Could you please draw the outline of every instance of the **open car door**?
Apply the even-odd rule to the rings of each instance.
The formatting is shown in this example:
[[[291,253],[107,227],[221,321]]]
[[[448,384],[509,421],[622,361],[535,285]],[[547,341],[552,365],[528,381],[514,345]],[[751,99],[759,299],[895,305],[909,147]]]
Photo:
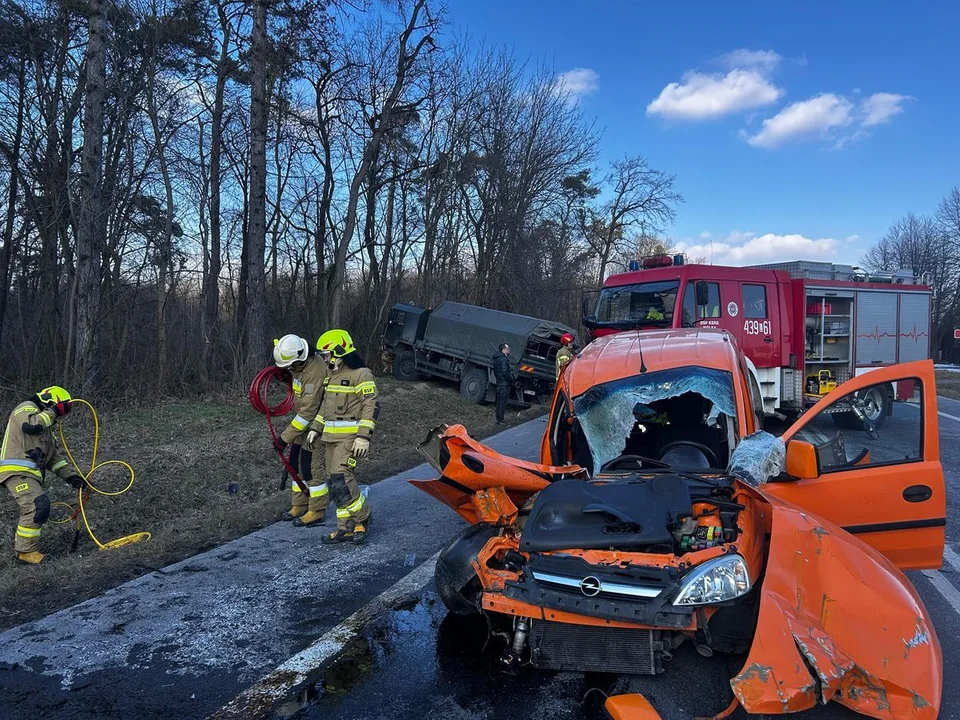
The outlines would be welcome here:
[[[766,485],[763,490],[835,523],[880,551],[901,569],[940,568],[945,540],[945,482],[940,461],[934,368],[932,361],[926,360],[879,368],[847,381],[805,413],[782,435],[787,447],[786,477]]]

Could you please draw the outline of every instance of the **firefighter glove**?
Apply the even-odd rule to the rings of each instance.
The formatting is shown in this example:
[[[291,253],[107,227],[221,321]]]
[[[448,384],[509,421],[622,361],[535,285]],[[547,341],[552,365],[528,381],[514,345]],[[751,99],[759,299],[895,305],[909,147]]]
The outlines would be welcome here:
[[[72,487],[77,490],[83,489],[86,484],[84,480],[79,474],[74,474],[64,478],[65,482]]]
[[[49,407],[57,418],[61,418],[70,412],[72,401],[59,401],[61,402],[52,403]]]
[[[306,441],[307,447],[312,448],[320,433],[316,430],[311,429],[307,435]]]
[[[282,438],[278,436],[273,441],[273,446],[277,453],[282,454],[286,447],[288,443]]]
[[[44,467],[46,459],[45,455],[40,448],[32,448],[24,454],[39,467]]]
[[[355,437],[352,447],[352,455],[356,458],[362,458],[368,455],[370,443],[369,439],[362,437]]]
[[[34,436],[42,434],[45,429],[43,425],[39,424],[35,424],[27,422],[22,422],[22,432],[28,435]]]

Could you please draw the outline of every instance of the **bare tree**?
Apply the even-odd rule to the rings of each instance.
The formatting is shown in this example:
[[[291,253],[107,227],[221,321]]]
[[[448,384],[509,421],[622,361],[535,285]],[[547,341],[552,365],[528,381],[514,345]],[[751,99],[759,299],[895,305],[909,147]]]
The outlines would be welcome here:
[[[250,182],[248,218],[244,246],[244,266],[246,273],[243,283],[243,337],[246,368],[253,368],[262,362],[266,337],[265,249],[266,245],[266,140],[269,106],[267,90],[267,71],[269,44],[267,33],[267,0],[253,0],[253,29],[251,38],[250,157]]]
[[[584,234],[599,259],[598,284],[602,284],[611,258],[627,238],[627,231],[632,228],[639,228],[644,236],[657,233],[676,217],[675,205],[682,202],[682,197],[675,188],[675,176],[650,168],[646,159],[639,155],[612,161],[606,181],[611,187],[613,197],[598,211],[584,211],[582,218]]]
[[[105,9],[101,0],[91,0],[89,8],[88,35],[85,62],[87,71],[84,104],[84,139],[81,159],[80,196],[77,243],[77,269],[74,287],[74,303],[76,314],[76,361],[74,365],[75,374],[84,389],[92,381],[100,299],[102,243],[101,171],[102,167],[102,146],[106,92],[106,22]]]

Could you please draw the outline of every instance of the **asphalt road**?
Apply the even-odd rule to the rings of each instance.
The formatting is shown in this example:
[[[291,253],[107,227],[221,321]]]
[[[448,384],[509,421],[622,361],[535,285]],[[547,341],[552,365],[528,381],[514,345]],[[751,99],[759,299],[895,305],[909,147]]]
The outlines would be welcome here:
[[[405,480],[434,474],[423,466],[372,486],[370,497],[377,520],[368,546],[336,548],[321,545],[316,537],[281,523],[139,579],[75,607],[0,634],[0,718],[53,718],[206,717],[264,674],[338,624],[442,547],[463,522],[449,510],[409,485]],[[513,677],[497,669],[498,647],[484,644],[487,630],[484,624],[447,616],[429,584],[409,606],[380,615],[318,682],[308,705],[285,705],[284,714],[308,718],[478,718],[598,718],[603,692],[643,691],[666,719],[715,714],[730,702],[728,680],[742,665],[743,657],[700,658],[688,645],[679,649],[665,674],[652,679],[523,670]],[[960,717],[960,572],[945,562],[942,572],[909,574],[931,614],[943,650],[945,691],[941,718]],[[955,518],[960,500],[960,401],[940,400],[940,422],[941,456],[948,483],[948,519]],[[521,458],[536,458],[543,422],[533,421],[497,436],[491,443],[498,450]],[[856,717],[830,705],[803,716],[823,718]],[[947,526],[948,547],[960,554],[960,537],[952,521]]]

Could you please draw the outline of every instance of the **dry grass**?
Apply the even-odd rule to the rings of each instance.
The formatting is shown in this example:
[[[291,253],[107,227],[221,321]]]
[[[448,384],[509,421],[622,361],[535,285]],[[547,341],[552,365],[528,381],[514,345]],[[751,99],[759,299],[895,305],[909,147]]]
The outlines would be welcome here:
[[[16,505],[8,498],[0,502],[0,629],[16,625],[88,598],[143,573],[201,552],[274,522],[288,506],[289,490],[277,491],[282,468],[272,450],[264,419],[250,408],[245,397],[193,403],[171,402],[147,409],[104,411],[101,416],[101,461],[114,458],[128,461],[136,470],[136,482],[130,493],[116,498],[94,497],[87,505],[92,528],[102,542],[142,530],[151,531],[152,539],[119,549],[99,551],[83,530],[77,552],[69,553],[74,534],[73,525],[45,526],[42,549],[52,555],[51,561],[37,567],[23,567],[13,561],[13,532],[16,520]],[[391,378],[379,378],[382,410],[370,459],[360,465],[357,479],[362,483],[376,482],[423,461],[415,446],[440,422],[463,423],[475,437],[482,438],[496,431],[492,405],[476,406],[463,401],[453,386],[430,382],[401,383]],[[77,413],[66,419],[67,438],[80,465],[88,462],[91,425]],[[53,476],[46,483],[52,501],[76,501],[69,488]],[[126,478],[111,468],[94,481],[107,489],[118,489]],[[522,412],[508,411],[507,420],[512,426],[536,416],[544,409],[535,407]],[[240,486],[234,495],[227,490],[232,482]]]
[[[939,370],[936,373],[936,378],[937,394],[950,398],[960,400],[960,372],[945,371]]]

